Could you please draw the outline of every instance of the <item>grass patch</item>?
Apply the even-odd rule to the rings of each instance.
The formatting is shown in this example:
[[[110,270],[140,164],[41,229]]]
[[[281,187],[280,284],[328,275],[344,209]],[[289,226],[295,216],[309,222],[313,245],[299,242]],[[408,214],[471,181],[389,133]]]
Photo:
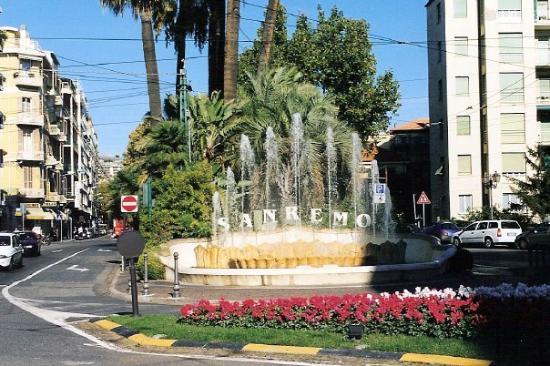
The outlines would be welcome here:
[[[373,351],[406,352],[437,354],[476,358],[492,358],[494,348],[480,341],[452,339],[439,339],[423,336],[407,336],[401,335],[391,336],[376,334],[367,334],[359,341],[346,339],[344,334],[330,331],[312,330],[297,330],[254,328],[228,328],[199,326],[176,323],[177,317],[169,315],[148,315],[137,318],[129,316],[113,316],[108,319],[150,336],[157,334],[164,334],[170,339],[183,339],[195,341],[212,342],[261,343],[267,344],[305,346],[324,348],[354,348],[360,345],[367,345],[367,349]]]

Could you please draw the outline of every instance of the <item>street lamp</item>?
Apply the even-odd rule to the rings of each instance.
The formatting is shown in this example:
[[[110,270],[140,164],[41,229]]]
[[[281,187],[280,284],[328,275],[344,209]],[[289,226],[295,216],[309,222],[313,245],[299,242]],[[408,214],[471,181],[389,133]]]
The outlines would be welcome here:
[[[484,185],[488,188],[489,192],[490,218],[492,221],[493,217],[493,212],[492,191],[495,187],[496,188],[500,180],[501,175],[497,172],[496,171],[491,175],[487,172],[486,171],[483,177],[483,181]]]

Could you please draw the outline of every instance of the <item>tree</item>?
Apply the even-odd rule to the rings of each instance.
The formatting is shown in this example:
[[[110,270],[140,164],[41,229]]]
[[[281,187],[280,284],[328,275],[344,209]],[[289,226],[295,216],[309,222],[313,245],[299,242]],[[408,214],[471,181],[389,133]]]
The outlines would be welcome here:
[[[159,77],[153,32],[152,16],[155,11],[161,11],[165,5],[165,0],[100,0],[101,5],[109,8],[117,15],[122,15],[126,8],[130,8],[135,19],[139,17],[141,22],[141,29],[144,58],[147,76],[147,82],[150,116],[159,122],[162,118],[162,113],[160,97]]]
[[[303,75],[305,80],[319,87],[326,93],[334,97],[335,102],[339,109],[339,119],[345,121],[352,127],[358,131],[363,140],[387,128],[391,115],[396,112],[399,105],[398,85],[390,71],[377,75],[376,62],[369,39],[369,28],[366,21],[346,18],[341,11],[333,8],[328,18],[320,8],[315,28],[304,15],[298,19],[296,29],[291,38],[286,41],[286,27],[280,22],[283,18],[282,12],[278,12],[274,38],[272,64],[276,66],[285,65],[296,67]],[[241,57],[242,71],[252,72],[258,69],[257,58],[261,42],[254,42],[252,49],[246,51]]]
[[[528,150],[528,154],[526,157],[526,162],[533,172],[533,174],[529,174],[524,180],[513,178],[512,180],[516,186],[513,190],[515,194],[519,197],[523,205],[529,209],[533,215],[543,220],[550,214],[550,155],[547,149],[539,144],[536,148]]]
[[[148,176],[159,177],[169,164],[181,169],[187,165],[187,151],[185,127],[180,121],[166,121],[161,124],[156,126],[151,130],[149,142],[145,148],[146,156],[143,163],[142,169],[146,171]]]
[[[263,28],[262,43],[261,45],[258,72],[263,72],[269,64],[271,53],[271,45],[273,41],[273,37],[276,24],[276,20],[279,3],[279,0],[269,0],[264,23]]]
[[[235,99],[237,93],[238,67],[238,42],[240,15],[240,0],[228,0],[228,13],[227,18],[226,41],[225,47],[224,90],[223,94],[226,101]]]

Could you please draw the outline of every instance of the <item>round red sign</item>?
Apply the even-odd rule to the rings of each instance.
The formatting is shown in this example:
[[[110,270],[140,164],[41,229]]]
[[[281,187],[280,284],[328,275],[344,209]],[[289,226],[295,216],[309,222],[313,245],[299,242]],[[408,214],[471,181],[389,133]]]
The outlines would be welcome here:
[[[121,211],[124,212],[137,212],[138,208],[138,200],[137,196],[133,195],[128,195],[130,196],[122,196],[121,199]]]

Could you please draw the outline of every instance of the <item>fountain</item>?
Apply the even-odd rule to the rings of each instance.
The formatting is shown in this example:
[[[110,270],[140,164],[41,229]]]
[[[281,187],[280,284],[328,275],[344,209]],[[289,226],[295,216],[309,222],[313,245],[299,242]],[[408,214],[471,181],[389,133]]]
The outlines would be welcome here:
[[[185,283],[209,285],[257,286],[342,285],[390,282],[410,278],[426,278],[443,273],[445,262],[455,251],[454,247],[441,247],[430,238],[415,236],[400,238],[393,235],[392,205],[390,191],[386,188],[382,198],[375,191],[375,184],[380,184],[381,180],[377,160],[371,161],[370,180],[360,174],[362,145],[358,135],[353,133],[345,143],[350,143],[349,148],[343,149],[341,140],[335,141],[335,131],[327,126],[324,141],[315,141],[304,135],[304,128],[300,114],[294,114],[288,136],[277,137],[271,127],[266,128],[264,144],[265,161],[256,170],[256,156],[248,137],[243,134],[240,141],[240,180],[237,184],[231,167],[226,170],[224,211],[219,193],[215,192],[213,198],[212,228],[213,236],[207,239],[178,239],[168,245],[170,253],[179,252],[179,268]],[[349,187],[351,203],[337,193]],[[169,268],[174,261],[168,254],[160,259]],[[314,159],[306,152],[315,150],[325,155]],[[352,204],[353,223],[349,223],[350,214],[345,207]],[[240,210],[238,206],[237,187],[240,187]],[[348,175],[350,184],[340,186]],[[288,153],[278,147],[290,146]],[[312,171],[316,162],[321,171]],[[350,162],[338,167],[337,161]],[[322,217],[328,214],[328,223]],[[329,212],[323,212],[325,204]],[[167,270],[167,278],[173,272]]]

